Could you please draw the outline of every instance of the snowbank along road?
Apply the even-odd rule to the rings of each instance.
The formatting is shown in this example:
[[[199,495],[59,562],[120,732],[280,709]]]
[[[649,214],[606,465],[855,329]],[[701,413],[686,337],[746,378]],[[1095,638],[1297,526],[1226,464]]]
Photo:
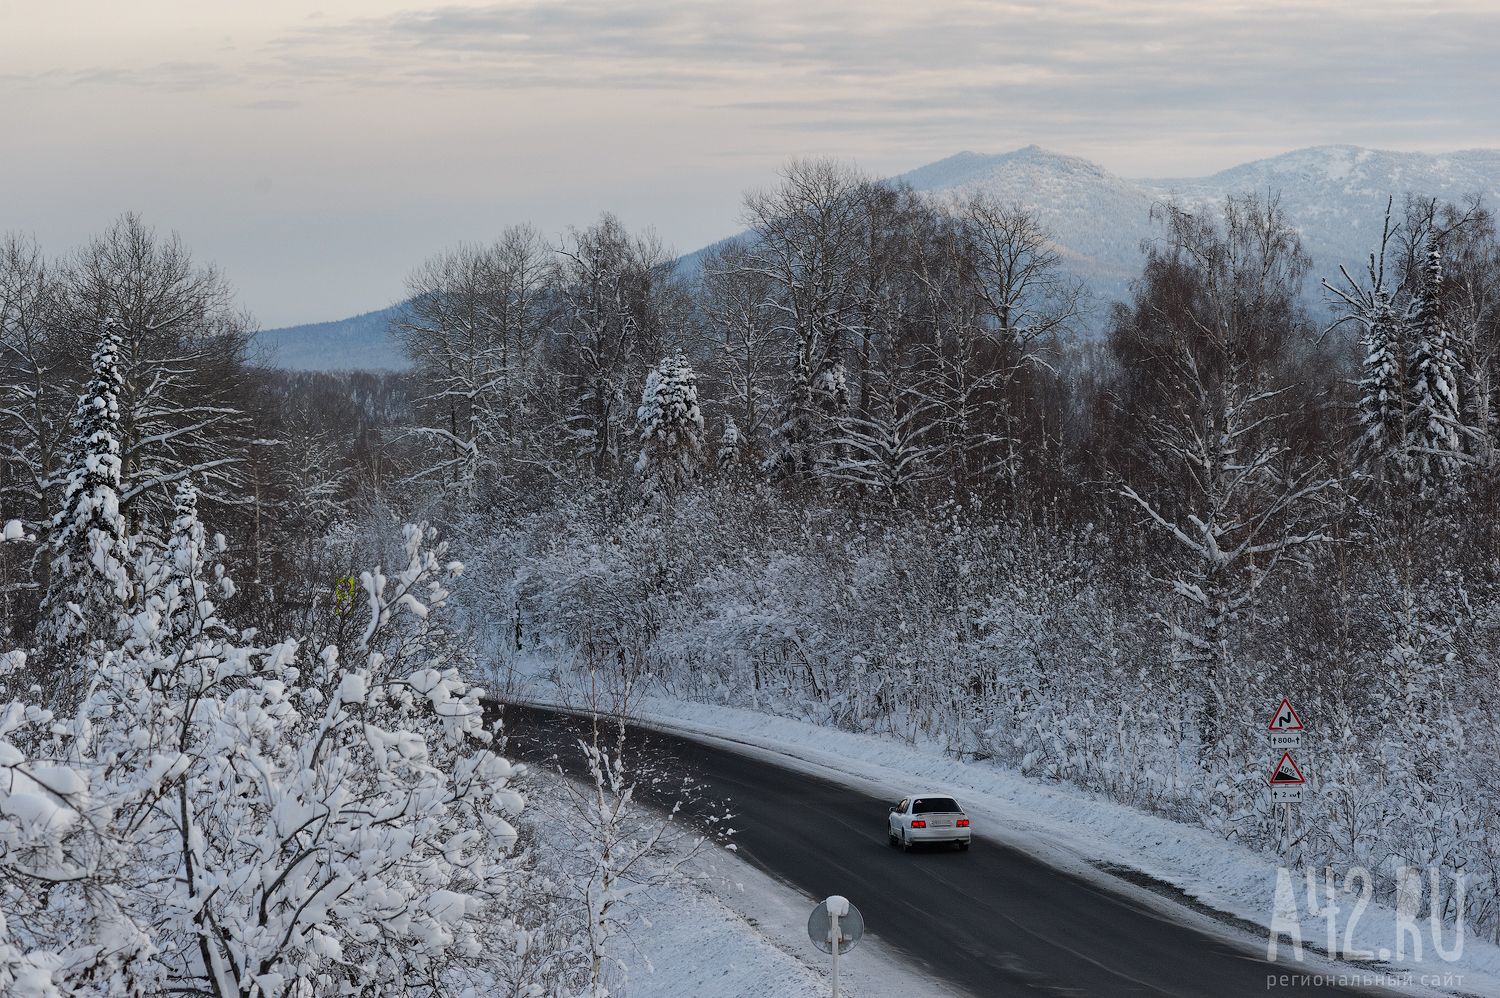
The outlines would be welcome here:
[[[1172,996],[1176,998],[1230,998],[1234,996],[1379,994],[1326,986],[1267,985],[1270,976],[1314,974],[1309,965],[1265,962],[1265,942],[1234,943],[1172,920],[1156,908],[1063,871],[986,837],[980,826],[971,852],[936,848],[905,854],[888,846],[885,817],[891,803],[910,788],[893,787],[889,801],[712,745],[635,727],[629,733],[632,757],[673,776],[661,785],[676,786],[679,775],[689,774],[709,797],[730,802],[739,856],[815,899],[841,893],[861,908],[869,931],[936,978],[976,996]],[[576,740],[587,724],[572,716],[512,705],[505,708],[508,755],[535,765],[556,756],[566,769],[578,769]]]

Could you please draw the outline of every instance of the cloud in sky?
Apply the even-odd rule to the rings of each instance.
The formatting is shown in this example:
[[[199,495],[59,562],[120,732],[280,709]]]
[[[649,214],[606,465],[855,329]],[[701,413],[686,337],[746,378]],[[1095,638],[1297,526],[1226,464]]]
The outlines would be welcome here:
[[[968,147],[994,152],[1032,142],[1091,157],[1122,174],[1179,175],[1211,171],[1249,157],[1325,141],[1435,150],[1500,144],[1500,6],[1489,0],[1255,0],[999,0],[817,0],[721,3],[704,0],[553,0],[412,6],[413,0],[328,0],[315,17],[293,0],[214,6],[183,0],[60,0],[51,4],[0,4],[0,127],[17,139],[0,196],[0,227],[34,231],[52,246],[75,242],[128,207],[182,233],[240,283],[248,306],[269,323],[330,317],[381,304],[400,293],[400,276],[424,255],[460,238],[483,238],[510,221],[531,220],[551,231],[613,206],[632,224],[655,223],[667,240],[688,249],[734,228],[740,189],[763,181],[788,154],[850,155],[877,172],[901,170]]]

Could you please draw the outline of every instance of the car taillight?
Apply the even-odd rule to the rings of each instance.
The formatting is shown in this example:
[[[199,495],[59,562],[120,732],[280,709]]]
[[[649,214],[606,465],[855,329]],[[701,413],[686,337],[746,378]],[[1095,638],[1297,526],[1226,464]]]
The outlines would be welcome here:
[[[915,829],[918,828],[925,828],[926,824],[925,820],[913,820],[911,823],[911,827]]]
[[[969,827],[969,819],[958,819],[956,823],[956,827]]]

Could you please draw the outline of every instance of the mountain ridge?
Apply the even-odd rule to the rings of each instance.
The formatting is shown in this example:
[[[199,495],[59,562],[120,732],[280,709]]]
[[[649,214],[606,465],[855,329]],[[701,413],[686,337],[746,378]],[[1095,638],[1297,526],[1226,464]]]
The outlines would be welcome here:
[[[1477,193],[1490,203],[1500,203],[1500,149],[1477,148],[1438,153],[1407,153],[1342,144],[1312,146],[1242,163],[1203,177],[1126,179],[1089,159],[1031,145],[995,155],[966,150],[888,178],[936,196],[960,196],[980,189],[1035,211],[1052,234],[1066,266],[1089,285],[1095,304],[1091,327],[1096,333],[1102,326],[1110,301],[1124,299],[1144,260],[1140,245],[1156,231],[1149,217],[1151,205],[1173,199],[1195,209],[1218,206],[1231,193],[1275,191],[1314,262],[1308,293],[1315,303],[1316,278],[1362,260],[1375,246],[1387,198],[1409,192],[1449,199]],[[400,304],[341,320],[270,329],[257,335],[257,343],[275,354],[277,366],[303,370],[346,368],[355,356],[363,368],[401,368],[407,363],[384,326]],[[707,247],[679,257],[679,272],[692,274]]]

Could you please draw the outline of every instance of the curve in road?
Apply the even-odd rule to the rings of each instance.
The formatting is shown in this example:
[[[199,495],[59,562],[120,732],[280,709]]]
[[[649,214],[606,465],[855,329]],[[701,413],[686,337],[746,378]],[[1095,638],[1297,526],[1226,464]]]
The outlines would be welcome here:
[[[713,797],[730,801],[739,856],[812,898],[843,894],[861,908],[868,931],[934,976],[974,996],[1213,998],[1274,994],[1331,996],[1366,994],[1330,986],[1266,986],[1269,975],[1314,975],[1310,966],[1265,961],[1263,947],[1241,946],[1166,917],[1156,908],[1054,867],[978,832],[970,852],[941,847],[906,854],[889,846],[885,833],[888,802],[844,786],[705,743],[636,727],[631,732],[634,753],[675,778],[687,772]],[[508,751],[523,761],[570,760],[581,722],[565,715],[512,705],[505,708]],[[915,788],[892,787],[892,800]]]

